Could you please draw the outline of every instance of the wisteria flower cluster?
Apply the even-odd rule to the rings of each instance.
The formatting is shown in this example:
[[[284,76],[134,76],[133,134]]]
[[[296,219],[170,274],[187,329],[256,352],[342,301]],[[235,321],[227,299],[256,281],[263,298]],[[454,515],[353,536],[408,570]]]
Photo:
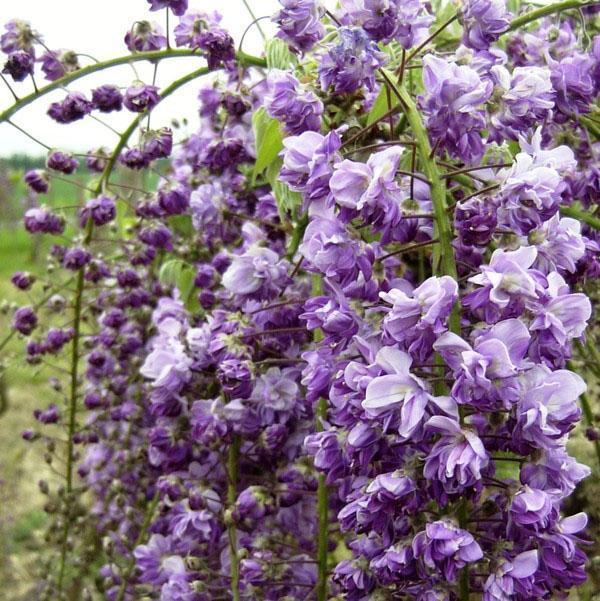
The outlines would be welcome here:
[[[59,557],[44,573],[40,599],[92,598],[169,601],[379,599],[523,601],[560,598],[585,581],[586,514],[566,512],[566,501],[591,470],[568,455],[568,436],[589,409],[584,379],[573,368],[574,349],[584,349],[593,307],[587,292],[600,271],[598,133],[600,78],[600,41],[594,7],[584,2],[508,10],[504,0],[467,0],[458,6],[407,0],[342,0],[333,12],[318,0],[284,0],[272,21],[277,31],[260,58],[237,51],[218,14],[192,12],[184,0],[149,0],[149,9],[180,18],[171,30],[141,19],[125,33],[126,62],[201,55],[206,65],[163,88],[135,80],[124,90],[108,82],[87,94],[72,90],[48,108],[49,117],[65,125],[101,112],[130,111],[133,120],[115,149],[93,149],[83,158],[97,175],[92,192],[75,214],[54,210],[42,202],[54,179],[77,171],[78,158],[57,148],[48,152],[47,169],[27,172],[24,180],[41,201],[23,217],[26,231],[55,237],[48,261],[63,278],[49,296],[15,310],[12,327],[26,338],[27,361],[40,364],[47,353],[67,355],[66,403],[40,407],[24,439],[45,443],[52,462],[51,428],[63,428],[67,437],[65,485],[57,490],[41,485],[54,519],[48,536]],[[48,81],[69,85],[84,75],[75,52],[50,49],[29,23],[10,21],[1,39],[6,73],[18,82],[33,76],[37,62]],[[143,128],[155,105],[186,83],[211,71],[219,72],[198,89],[200,128],[175,142],[173,127]],[[112,179],[113,169],[155,170],[170,161],[155,190],[125,190]],[[74,315],[68,327],[47,326],[39,317],[44,308]],[[22,291],[36,286],[34,276],[18,272],[11,281]]]

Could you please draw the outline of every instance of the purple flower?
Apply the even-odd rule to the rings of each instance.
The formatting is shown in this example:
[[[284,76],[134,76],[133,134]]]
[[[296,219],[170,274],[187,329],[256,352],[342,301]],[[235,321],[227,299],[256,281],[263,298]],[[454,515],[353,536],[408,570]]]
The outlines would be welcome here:
[[[320,296],[309,299],[304,305],[304,312],[298,318],[307,321],[307,328],[312,330],[319,328],[328,335],[326,342],[333,344],[341,339],[345,342],[349,341],[358,331],[359,327],[359,321],[356,315],[351,309],[348,304],[329,297]]]
[[[333,164],[339,157],[338,151],[341,145],[341,140],[339,135],[335,130],[324,136],[316,132],[308,131],[298,136],[284,138],[283,165],[279,177],[293,190],[303,194],[305,202],[305,208],[309,208],[311,214],[317,213],[329,203],[330,189],[329,185],[331,176],[333,172]]]
[[[33,284],[35,280],[35,276],[27,272],[23,272],[19,271],[14,273],[11,278],[13,285],[20,290],[29,290]]]
[[[172,539],[159,534],[152,534],[149,541],[146,545],[137,546],[134,551],[134,555],[136,560],[136,564],[141,571],[141,580],[159,586],[168,581],[172,575],[185,574],[186,570],[184,562],[182,557],[176,553]]]
[[[140,20],[135,22],[125,36],[124,40],[127,47],[131,52],[142,52],[159,50],[166,47],[167,41],[160,26],[155,23],[144,20]]]
[[[363,87],[372,92],[375,87],[375,71],[386,64],[387,60],[385,53],[380,52],[375,42],[370,40],[362,29],[342,27],[339,31],[340,43],[327,51],[321,58],[318,70],[319,78],[322,89],[326,91],[333,87],[333,94],[342,94],[355,92]]]
[[[349,238],[345,230],[338,221],[322,218],[316,218],[311,221],[306,229],[303,241],[299,248],[300,252],[306,260],[310,269],[321,273],[345,285],[351,281],[355,281],[360,272],[366,280],[370,279],[372,271],[372,257],[361,251],[360,246]]]
[[[53,102],[47,112],[50,117],[59,123],[65,124],[73,122],[81,119],[85,116],[90,113],[93,107],[92,103],[86,99],[84,95],[78,92],[71,92],[60,102]]]
[[[517,319],[509,319],[500,322],[476,337],[473,348],[456,334],[449,332],[443,333],[433,345],[434,349],[439,352],[449,366],[453,369],[456,379],[452,389],[453,395],[460,404],[491,405],[502,402],[506,408],[510,408],[510,402],[516,400],[517,393],[515,377],[531,365],[524,360],[530,341],[530,335],[525,325]],[[503,387],[499,390],[499,383]]]
[[[246,360],[233,358],[231,359],[226,359],[219,363],[217,371],[217,377],[221,386],[222,391],[230,398],[248,398],[252,391],[252,383],[253,375],[251,369],[251,364]]]
[[[455,582],[459,571],[469,563],[478,562],[483,556],[482,549],[470,533],[458,527],[449,518],[426,524],[425,531],[421,531],[414,537],[412,545],[414,555],[420,559],[427,567],[439,571],[444,579],[450,582]]]
[[[324,26],[320,23],[320,18],[324,11],[319,0],[279,0],[283,8],[272,18],[279,28],[277,36],[284,40],[293,48],[300,52],[306,52],[312,49],[314,45],[324,37],[325,33]]]
[[[228,32],[221,28],[213,26],[198,36],[197,47],[205,52],[209,70],[217,69],[222,65],[229,70],[233,70],[235,65],[235,50],[234,41]]]
[[[126,108],[133,112],[140,113],[151,109],[159,103],[160,99],[157,86],[143,84],[142,82],[135,82],[132,86],[128,87],[125,93],[123,102]]]
[[[557,211],[561,201],[562,179],[558,172],[555,168],[524,152],[519,152],[515,158],[515,163],[506,175],[501,190],[499,217],[518,233],[526,235],[532,230],[551,218]]]
[[[538,531],[547,530],[558,518],[558,510],[551,495],[542,490],[530,488],[526,486],[514,495],[510,508],[509,519],[509,529],[515,527],[520,528],[525,527],[534,531]]]
[[[340,436],[333,430],[330,430],[307,435],[304,442],[307,452],[314,457],[314,464],[316,468],[326,474],[326,479],[328,484],[334,483],[340,476],[344,475],[346,468],[346,462],[340,446]]]
[[[37,315],[31,306],[25,306],[17,309],[14,314],[12,324],[13,328],[22,334],[29,335],[37,327],[38,321]]]
[[[52,213],[47,209],[43,207],[29,209],[24,216],[24,221],[25,229],[30,233],[36,233],[61,234],[64,230],[65,225],[63,218]]]
[[[172,248],[172,233],[165,225],[158,223],[160,224],[151,225],[144,228],[140,231],[139,236],[140,240],[152,247],[170,249]]]
[[[190,200],[190,193],[188,188],[179,184],[168,187],[162,187],[158,192],[158,203],[162,210],[168,215],[176,215],[184,213],[188,209]]]
[[[48,51],[42,55],[41,59],[42,63],[42,70],[49,81],[54,81],[69,73],[79,70],[80,68],[77,55],[75,52],[68,50],[59,50],[55,51]]]
[[[292,75],[277,69],[269,70],[268,78],[269,92],[265,99],[265,106],[269,115],[283,122],[288,133],[294,135],[298,135],[308,130],[319,131],[321,126],[321,115],[323,111],[323,104],[313,92],[300,93],[298,80]]]
[[[27,184],[30,188],[36,192],[41,193],[47,193],[49,189],[49,178],[48,173],[44,170],[30,170],[25,173],[24,179]]]
[[[482,470],[489,464],[489,456],[476,432],[468,427],[461,427],[455,420],[442,416],[433,416],[427,422],[424,427],[429,431],[442,434],[441,438],[434,444],[427,457],[423,472],[424,476],[434,487],[440,485],[446,493],[451,494],[461,493],[470,488],[481,486]]]
[[[217,26],[221,19],[217,13],[209,14],[202,12],[191,12],[182,16],[178,24],[174,29],[175,41],[177,46],[188,46],[191,48],[200,48],[204,38],[202,34],[211,28]]]
[[[101,147],[96,149],[89,152],[86,158],[86,164],[89,169],[94,172],[102,173],[106,167],[108,159],[110,155],[108,149],[104,147]]]
[[[492,198],[474,198],[462,203],[457,204],[454,214],[454,224],[460,238],[462,244],[469,246],[487,246],[491,240],[495,232],[497,225],[497,209],[496,204]]]
[[[73,173],[78,168],[79,164],[77,160],[72,155],[72,154],[60,151],[52,151],[49,155],[46,163],[48,168],[68,175]]]
[[[376,362],[384,371],[384,375],[373,378],[368,385],[366,389],[365,397],[361,404],[368,413],[374,415],[394,409],[399,411],[400,418],[399,435],[404,439],[410,438],[421,425],[426,414],[425,410],[430,400],[430,394],[426,391],[424,383],[409,371],[413,361],[409,355],[393,347],[384,347],[377,352]]]
[[[123,97],[118,87],[110,84],[106,84],[92,90],[92,103],[94,108],[104,113],[121,110],[123,101]]]
[[[458,295],[458,286],[455,280],[448,276],[438,277],[434,276],[424,281],[421,285],[408,294],[399,288],[393,288],[386,292],[380,292],[380,298],[393,306],[386,314],[382,323],[382,330],[390,338],[397,342],[404,342],[409,350],[415,351],[422,347],[425,353],[429,353],[434,337],[447,330],[446,323]]]
[[[262,519],[266,515],[273,500],[271,496],[263,486],[249,486],[240,493],[236,501],[235,508],[236,519],[243,521],[253,521]]]
[[[429,27],[434,19],[427,11],[425,3],[418,0],[342,0],[341,4],[344,11],[342,18],[344,23],[348,21],[355,25],[361,26],[373,40],[388,43],[396,39],[406,50],[422,42],[427,36]]]
[[[513,251],[506,251],[502,249],[495,250],[488,265],[482,266],[480,274],[470,277],[469,281],[484,288],[475,292],[470,295],[470,302],[465,303],[474,309],[486,303],[491,303],[501,309],[506,308],[511,301],[533,299],[537,298],[535,281],[530,273],[529,269],[535,260],[537,255],[535,247],[525,246]]]
[[[58,422],[60,418],[60,414],[57,406],[53,403],[48,406],[46,410],[42,411],[37,409],[33,412],[35,419],[42,423],[47,424],[53,424]]]
[[[510,22],[510,14],[507,10],[505,0],[468,0],[465,4],[462,13],[462,20],[464,29],[463,38],[463,43],[467,46],[476,50],[486,50],[508,29]]]
[[[514,140],[518,139],[519,134],[533,128],[536,124],[544,121],[553,107],[555,95],[550,78],[550,70],[545,67],[530,66],[524,67],[516,67],[511,75],[504,66],[498,65],[492,67],[491,72],[496,83],[495,96],[500,95],[498,108],[492,107],[492,113],[490,117],[494,136],[499,142],[502,138],[507,137]],[[494,132],[498,133],[497,137]]]
[[[539,559],[537,550],[524,551],[510,559],[504,559],[500,561],[494,572],[489,575],[483,587],[483,601],[511,601],[517,595],[525,597],[531,596],[534,583],[534,575],[538,569]]]
[[[366,164],[349,160],[343,160],[337,164],[330,181],[330,187],[333,197],[340,206],[359,211],[366,209],[366,215],[372,215],[376,207],[386,211],[398,205],[396,199],[400,191],[400,187],[395,180],[400,161],[404,150],[399,146],[393,146],[382,151],[371,154]]]
[[[138,170],[145,168],[150,164],[150,159],[143,151],[137,148],[131,148],[122,152],[119,157],[119,161],[128,168]]]
[[[102,195],[98,197],[88,200],[83,208],[80,212],[79,218],[81,227],[85,227],[89,219],[91,218],[95,226],[101,226],[107,224],[115,218],[116,214],[116,207],[114,199],[111,197]]]
[[[483,155],[484,149],[481,133],[486,124],[479,107],[491,97],[493,85],[488,79],[483,80],[475,70],[467,66],[461,66],[428,53],[423,59],[423,81],[426,92],[423,103],[426,112],[429,116],[427,123],[430,136],[434,143],[440,143],[452,156],[469,163],[477,163]]]
[[[165,127],[153,132],[148,132],[146,135],[146,140],[143,147],[143,154],[150,160],[154,160],[164,158],[168,158],[171,154],[173,146],[173,140],[172,129]]]
[[[0,47],[4,53],[8,54],[19,51],[26,51],[33,55],[34,42],[41,42],[41,37],[31,26],[28,22],[18,19],[12,19],[5,24],[6,31],[0,36]]]
[[[222,279],[223,286],[231,292],[240,295],[255,295],[259,298],[267,298],[278,292],[287,279],[287,263],[281,260],[275,252],[267,248],[252,245],[243,255],[233,257],[232,263],[224,273]]]
[[[63,266],[67,269],[72,270],[76,270],[80,269],[90,262],[91,258],[91,254],[87,251],[80,247],[72,247],[65,252],[63,260]]]
[[[160,10],[164,8],[170,9],[174,15],[179,16],[183,15],[186,11],[188,7],[188,0],[147,0],[150,4],[150,10],[155,11]]]
[[[21,82],[29,75],[33,75],[34,69],[34,57],[29,51],[18,50],[9,54],[8,58],[4,65],[2,72],[11,76],[14,81]]]
[[[592,102],[596,93],[595,81],[592,76],[592,70],[595,62],[587,55],[576,52],[564,58],[559,63],[553,62],[551,66],[551,80],[556,93],[556,107],[565,115],[564,119],[573,114],[577,115],[590,112]]]
[[[295,374],[290,370],[281,370],[276,367],[271,367],[264,374],[257,378],[251,397],[260,412],[264,414],[265,410],[270,411],[291,411],[298,400],[299,393],[299,389],[297,385],[290,377]]]
[[[579,418],[581,411],[577,403],[578,397],[586,391],[586,385],[580,376],[567,370],[557,370],[553,372],[543,366],[537,366],[527,372],[521,382],[522,393],[522,400],[518,403],[516,412],[518,435],[535,447],[545,449],[551,449],[559,445],[561,438],[570,431]]]

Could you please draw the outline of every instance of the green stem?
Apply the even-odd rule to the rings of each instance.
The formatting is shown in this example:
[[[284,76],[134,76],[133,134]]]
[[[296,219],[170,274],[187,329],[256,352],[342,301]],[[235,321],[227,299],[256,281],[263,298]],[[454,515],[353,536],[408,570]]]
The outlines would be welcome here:
[[[589,225],[595,229],[600,230],[600,219],[583,209],[572,206],[561,206],[559,210],[560,210],[561,215],[572,217]]]
[[[565,10],[577,8],[578,9],[595,4],[596,3],[582,0],[565,0],[565,1],[552,4],[527,12],[519,16],[512,20],[508,29],[507,32],[510,32],[520,28],[534,21],[549,15],[564,11]]]
[[[145,542],[146,536],[157,506],[159,502],[159,494],[157,492],[146,508],[144,519],[140,531],[132,549],[132,555],[125,571],[121,576],[122,581],[115,601],[123,601],[126,592],[126,588],[132,572],[135,566],[135,557],[133,554],[134,549]]]
[[[397,95],[404,109],[404,113],[413,133],[420,158],[421,169],[429,182],[434,214],[434,238],[438,238],[439,244],[434,246],[433,255],[433,273],[439,275],[448,275],[457,280],[457,269],[452,244],[452,228],[447,210],[446,189],[446,183],[440,172],[432,155],[427,131],[416,105],[403,84],[400,83],[391,87]],[[457,304],[450,317],[450,329],[456,333],[460,333],[460,318]]]
[[[297,222],[294,228],[288,249],[286,254],[288,259],[292,261],[297,251],[309,221],[308,214],[304,214]]]
[[[318,473],[317,506],[318,527],[317,540],[317,573],[316,596],[317,601],[326,601],[328,597],[328,550],[329,510],[328,490],[325,473]],[[321,398],[317,403],[315,415],[315,428],[317,432],[323,431],[323,422],[327,417],[327,398]],[[312,278],[312,294],[316,296],[323,294],[323,289],[321,277],[315,274]],[[315,329],[313,336],[314,342],[322,341],[323,335],[320,329]]]
[[[22,98],[0,114],[0,122],[4,122],[21,109],[43,96],[55,90],[60,89],[81,78],[96,72],[109,68],[121,65],[145,60],[154,61],[175,57],[200,57],[197,51],[188,49],[165,49],[167,50],[142,52],[115,58],[89,65],[66,75],[57,80]],[[266,60],[238,51],[236,55],[238,61],[244,65],[266,67]]]
[[[229,448],[227,464],[228,480],[227,498],[229,507],[232,511],[237,498],[238,462],[240,446],[240,439],[238,435],[234,434],[233,439]],[[240,601],[239,578],[239,561],[237,549],[237,538],[236,525],[233,519],[229,519],[228,534],[230,553],[230,562],[231,592],[233,601]]]
[[[61,554],[58,586],[60,599],[62,592],[66,566],[66,560],[70,522],[69,509],[72,501],[73,479],[73,466],[74,460],[73,455],[77,405],[79,348],[80,344],[82,300],[84,284],[84,268],[78,270],[74,308],[74,333],[71,351],[70,378],[70,388],[68,412],[67,454],[66,461],[66,483],[65,502],[67,509],[64,519],[63,537],[61,547]],[[92,221],[88,220],[87,231],[91,236]],[[88,235],[86,232],[86,240]]]

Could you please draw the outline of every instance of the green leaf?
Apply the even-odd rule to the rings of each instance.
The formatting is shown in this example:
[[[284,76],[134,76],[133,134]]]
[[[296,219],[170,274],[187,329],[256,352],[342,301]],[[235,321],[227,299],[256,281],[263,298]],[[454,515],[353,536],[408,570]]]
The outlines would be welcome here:
[[[165,262],[161,267],[159,273],[159,281],[166,286],[176,286],[183,270],[186,265],[184,261],[177,259],[172,259]]]
[[[169,222],[173,227],[177,233],[181,234],[182,236],[189,237],[193,234],[194,228],[193,230],[192,220],[190,215],[176,215],[169,218]]]
[[[281,69],[288,69],[291,65],[296,64],[296,57],[291,53],[287,44],[282,40],[278,38],[273,38],[266,43],[266,58],[267,66],[270,70],[274,68]]]
[[[395,108],[399,103],[397,96],[393,91],[390,91],[389,98],[389,103],[388,100],[387,84],[383,83],[380,91],[368,115],[366,124],[370,125],[385,115],[391,108]],[[393,82],[396,77],[392,74],[388,73]]]
[[[511,460],[519,457],[516,454],[504,451],[495,452],[496,462],[495,460],[496,470],[495,477],[501,480],[511,479],[518,482],[520,477],[520,470],[521,464],[517,461]],[[500,459],[505,457],[505,460]]]
[[[194,282],[195,277],[194,270],[190,266],[186,265],[182,270],[177,281],[177,287],[181,295],[181,299],[187,307],[195,287]]]
[[[287,185],[279,180],[279,175],[282,164],[281,158],[271,163],[266,173],[266,180],[270,183],[276,202],[280,217],[284,221],[287,211],[292,212],[302,204],[302,198],[300,194],[289,189]]]
[[[255,137],[256,151],[256,159],[253,172],[253,180],[276,159],[283,146],[281,129],[278,121],[269,116],[264,107],[260,107],[253,115],[252,120]]]

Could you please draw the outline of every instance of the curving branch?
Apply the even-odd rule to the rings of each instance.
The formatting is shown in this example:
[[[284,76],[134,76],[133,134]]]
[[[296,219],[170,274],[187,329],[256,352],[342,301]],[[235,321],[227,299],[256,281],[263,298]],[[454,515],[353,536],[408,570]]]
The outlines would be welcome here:
[[[69,73],[32,93],[20,99],[0,114],[0,123],[4,122],[26,106],[45,95],[51,92],[64,87],[77,80],[93,73],[117,66],[146,60],[151,61],[159,61],[167,58],[188,57],[203,58],[196,50],[186,49],[166,49],[157,51],[140,52],[103,61],[89,65],[71,73]],[[237,61],[244,66],[266,67],[266,60],[238,51],[236,55]]]

